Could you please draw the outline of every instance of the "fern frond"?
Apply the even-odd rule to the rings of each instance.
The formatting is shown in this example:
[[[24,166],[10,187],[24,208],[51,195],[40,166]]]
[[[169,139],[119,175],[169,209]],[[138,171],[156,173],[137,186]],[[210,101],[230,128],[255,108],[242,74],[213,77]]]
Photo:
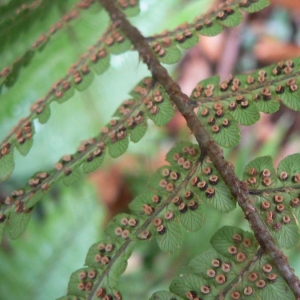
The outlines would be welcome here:
[[[8,152],[9,158],[3,160],[4,154],[0,159],[0,165],[6,166],[2,172],[2,179],[7,179],[13,170],[14,166],[12,162],[12,150],[15,146],[21,154],[26,155],[29,151],[33,143],[32,140],[34,134],[33,121],[37,117],[40,123],[44,123],[48,121],[51,113],[49,105],[53,100],[61,103],[67,100],[73,96],[75,89],[82,91],[88,88],[93,80],[93,75],[92,70],[99,74],[107,70],[109,66],[109,54],[119,54],[131,49],[131,44],[121,31],[117,24],[112,24],[106,31],[96,44],[85,53],[80,60],[69,69],[68,73],[64,78],[57,81],[52,87],[45,97],[42,98],[32,105],[30,115],[19,122],[19,123],[3,140],[0,148],[4,153]],[[214,136],[222,137],[219,142],[229,147],[239,141],[239,129],[233,125],[226,129],[228,133],[223,138],[222,134]],[[159,119],[162,115],[155,112],[153,107],[153,112],[147,115],[158,124],[163,124]],[[161,111],[170,116],[173,110],[165,104],[161,106]],[[232,5],[240,5],[241,0],[229,4]],[[231,142],[224,142],[227,138],[231,135]],[[265,0],[259,0],[260,5],[265,4]],[[241,7],[249,7],[255,3],[253,3],[249,6],[244,3]],[[216,17],[216,12],[210,15]],[[132,8],[137,7],[132,4]],[[7,74],[6,69],[3,74]],[[9,148],[9,151],[4,151]]]
[[[14,192],[6,199],[5,204],[0,209],[3,222],[16,214],[24,217],[40,199],[46,191],[60,180],[66,185],[70,185],[81,177],[81,165],[83,173],[89,173],[94,171],[102,164],[106,151],[114,158],[118,157],[126,151],[130,140],[137,143],[144,135],[147,129],[147,117],[151,118],[159,127],[169,122],[173,115],[173,108],[168,97],[159,84],[154,84],[151,78],[145,78],[130,92],[132,99],[125,100],[115,113],[112,119],[106,127],[102,128],[101,133],[97,136],[82,143],[75,154],[63,156],[61,160],[55,164],[55,169],[48,172],[39,172],[32,177],[25,188]],[[0,175],[2,178],[6,176],[14,165],[13,156],[13,150],[8,147],[1,149],[9,152],[0,159]],[[24,154],[29,150],[27,142],[21,144],[24,148],[17,148]],[[19,226],[18,235],[25,229],[25,226]],[[12,235],[16,237],[17,233]]]
[[[80,275],[83,269],[78,270],[71,276],[68,293],[69,296],[82,296],[91,300],[98,293],[111,293],[116,288],[117,280],[123,271],[125,257],[133,250],[134,243],[141,240],[147,240],[151,237],[155,237],[159,246],[163,251],[170,252],[177,251],[182,242],[181,224],[189,231],[195,231],[200,229],[204,222],[201,206],[202,200],[223,211],[227,211],[235,207],[235,202],[232,198],[228,189],[222,185],[221,179],[218,181],[217,172],[212,169],[212,164],[208,159],[204,164],[200,159],[200,154],[197,146],[190,143],[181,143],[172,148],[167,155],[167,160],[170,164],[160,168],[151,180],[148,191],[135,198],[130,205],[133,215],[123,214],[116,216],[109,224],[105,232],[109,240],[96,244],[91,247],[87,256],[85,272],[92,268],[98,275],[89,284],[90,288],[86,288],[86,278],[82,279]],[[112,255],[105,250],[108,243],[114,245]]]
[[[243,178],[247,184],[251,195],[251,199],[255,205],[259,214],[272,235],[277,240],[279,247],[290,248],[299,245],[299,230],[298,225],[300,220],[299,207],[300,202],[299,198],[300,192],[300,154],[293,154],[283,159],[278,165],[277,172],[275,171],[271,157],[267,156],[258,158],[250,162],[245,168]]]
[[[227,148],[236,146],[239,142],[240,138],[240,131],[236,123],[248,126],[254,124],[259,120],[260,116],[259,112],[271,114],[278,110],[281,102],[289,108],[300,111],[299,91],[300,59],[296,58],[278,63],[256,71],[248,75],[242,75],[230,76],[225,82],[220,82],[219,76],[214,76],[199,82],[191,94],[191,99],[195,101],[192,105],[199,107],[198,114],[199,118],[213,138],[220,145]]]
[[[34,10],[39,8],[40,5],[45,5],[45,1],[41,0],[24,0],[22,4],[18,1],[11,1],[7,4],[6,5],[2,4],[1,6],[0,17],[0,25],[1,27],[3,23],[7,25],[13,22],[16,18],[20,18],[20,20],[24,17],[30,15]]]
[[[0,73],[0,93],[3,86],[10,87],[14,85],[19,77],[19,73],[23,67],[27,67],[31,61],[37,51],[42,51],[51,39],[56,33],[61,32],[64,28],[75,24],[71,24],[76,20],[79,20],[81,12],[91,7],[95,2],[92,1],[80,0],[66,13],[61,17],[59,21],[54,24],[45,32],[40,35],[38,39],[34,42],[33,42],[32,46],[24,51],[24,54],[14,60],[14,62],[10,65],[5,66]],[[41,2],[40,0],[35,2]],[[22,6],[24,10],[26,8]],[[101,6],[98,5],[99,9]],[[95,11],[97,8],[94,8]]]
[[[36,22],[40,22],[48,16],[50,11],[58,6],[62,7],[66,7],[68,5],[68,1],[61,2],[57,0],[52,1],[42,0],[33,0],[20,3],[20,1],[12,1],[5,6],[1,7],[0,18],[0,53],[7,47],[20,38],[21,34],[30,30]]]
[[[189,265],[190,269],[190,273],[182,274],[171,283],[170,288],[171,292],[185,299],[250,299],[295,299],[293,295],[268,256],[262,252],[252,234],[236,227],[225,226],[215,233],[211,240],[212,245],[214,249],[199,255],[192,259]],[[169,300],[172,298],[164,298]]]
[[[117,0],[117,7],[123,11],[127,17],[132,17],[138,15],[140,11],[139,2],[139,0]]]
[[[219,34],[227,27],[234,27],[241,23],[243,18],[242,11],[252,13],[260,10],[269,5],[269,0],[233,0],[222,3],[218,9],[196,18],[193,23],[182,24],[172,31],[166,31],[162,33],[146,39],[150,44],[155,55],[162,63],[171,64],[178,62],[181,58],[182,55],[180,49],[187,49],[191,48],[197,44],[199,39],[199,35],[208,36],[214,36]]]
[[[31,106],[31,114],[25,118],[20,120],[19,122],[9,133],[3,140],[0,148],[1,150],[0,165],[6,166],[1,173],[1,179],[7,179],[13,171],[14,163],[6,163],[9,161],[15,147],[19,150],[21,154],[26,155],[29,151],[31,146],[34,133],[34,127],[33,122],[36,118],[42,124],[47,122],[51,114],[50,105],[53,102],[63,103],[69,99],[74,95],[75,87],[79,92],[85,89],[93,82],[93,75],[92,70],[100,74],[106,71],[109,66],[109,55],[104,45],[104,40],[109,38],[109,36],[112,32],[112,27],[109,28],[102,37],[76,64],[71,67],[64,78],[59,80],[54,84],[45,97],[41,98]],[[9,154],[9,159],[5,158]]]
[[[101,7],[97,2],[97,7],[95,7],[96,1],[90,0],[79,0],[60,20],[54,24],[45,32],[41,34],[37,40],[33,43],[31,47],[24,51],[24,54],[15,59],[13,63],[4,67],[0,73],[0,93],[2,86],[11,87],[16,83],[21,68],[28,66],[36,51],[42,51],[51,39],[57,32],[61,32],[64,27],[74,26],[74,21],[80,19],[81,11],[93,8],[93,12],[98,11]],[[17,16],[22,19],[22,12],[25,11],[28,13],[28,11],[38,8],[38,6],[42,5],[42,1],[39,0],[27,5],[23,4],[20,8],[14,8],[10,14],[4,12],[11,10],[11,7],[1,10],[0,16],[0,20],[5,23],[6,19],[12,21],[14,26],[15,26]],[[138,1],[118,1],[118,5],[120,9],[124,10],[127,16],[136,16],[139,12],[139,8]],[[128,43],[119,43],[123,47],[111,47],[111,54],[118,54],[128,50],[130,46]],[[5,18],[1,19],[1,14],[3,12]],[[0,25],[0,32],[1,30],[1,23]]]

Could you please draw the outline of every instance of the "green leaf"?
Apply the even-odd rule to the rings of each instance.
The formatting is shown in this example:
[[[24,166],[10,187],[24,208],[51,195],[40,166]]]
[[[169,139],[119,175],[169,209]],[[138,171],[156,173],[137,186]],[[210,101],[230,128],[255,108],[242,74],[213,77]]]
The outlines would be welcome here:
[[[5,79],[5,83],[7,87],[10,87],[15,84],[16,80],[18,79],[21,68],[27,66],[30,62],[34,54],[34,51],[32,50],[27,50],[22,57],[20,57],[14,61],[10,68],[10,72],[5,76],[3,78],[3,82]],[[1,87],[2,83],[0,80],[0,85]]]
[[[264,113],[269,114],[274,113],[279,110],[280,106],[279,101],[278,103],[277,97],[272,97],[272,99],[267,101],[261,100],[260,101],[256,101],[255,104],[259,111],[263,112]]]
[[[104,160],[105,154],[106,153],[103,153],[99,156],[93,156],[93,159],[91,161],[85,160],[83,163],[83,170],[85,174],[87,174],[93,172],[98,168],[100,167]]]
[[[128,147],[129,143],[129,140],[127,135],[126,137],[120,140],[118,140],[115,142],[111,142],[109,145],[109,153],[112,158],[116,158],[120,156],[125,153]]]
[[[87,89],[92,83],[94,78],[94,74],[89,70],[87,74],[83,74],[83,72],[81,72],[81,78],[82,78],[81,82],[77,83],[75,83],[75,88],[79,91],[83,91]]]
[[[109,271],[107,274],[106,283],[108,287],[112,289],[115,288],[118,283],[120,276],[123,274],[127,267],[127,262],[133,251],[135,247],[136,243],[132,241],[131,242],[126,248],[124,252],[120,253],[118,253],[118,257],[117,258],[111,266]]]
[[[300,109],[300,101],[299,92],[290,92],[286,91],[281,95],[280,96],[281,101],[288,107],[292,109],[292,110],[299,111]]]
[[[240,9],[249,13],[252,13],[257,12],[261,10],[270,5],[270,4],[269,0],[260,0],[256,1],[252,1],[250,2],[251,4],[247,7],[240,7]]]
[[[34,192],[33,192],[31,196],[29,198],[28,196],[28,201],[26,203],[26,209],[28,209],[32,207],[40,200],[43,195],[43,194],[42,190],[38,190]]]
[[[181,229],[177,221],[175,220],[171,221],[166,223],[166,231],[162,234],[158,233],[156,237],[157,241],[158,244],[161,250],[165,252],[174,252],[180,248],[182,241],[182,234]]]
[[[146,120],[142,123],[137,125],[132,129],[130,131],[130,140],[135,143],[139,142],[145,134],[148,128],[148,124]]]
[[[257,243],[254,238],[253,234],[245,231],[237,227],[228,226],[224,226],[215,233],[211,239],[211,244],[216,251],[222,255],[232,260],[236,259],[234,254],[229,253],[229,247],[233,246],[237,247],[237,251],[242,251],[247,254],[253,254],[257,248]],[[251,242],[250,246],[245,246],[242,241],[248,238]],[[237,241],[233,238],[236,234],[240,235],[242,239],[241,241]]]
[[[175,39],[178,46],[183,49],[189,49],[193,47],[198,44],[199,40],[199,37],[196,31],[191,31],[191,35],[187,37],[188,36],[184,36],[183,40],[181,41]]]
[[[219,125],[220,131],[216,133],[212,130],[212,126],[208,127],[209,126],[206,126],[213,139],[221,146],[227,148],[232,148],[237,145],[239,144],[241,135],[240,130],[234,120],[233,119],[228,127],[220,126]]]
[[[49,105],[45,105],[41,113],[37,114],[38,119],[41,124],[42,124],[46,123],[49,119],[51,115],[51,110]]]
[[[197,100],[199,98],[194,96],[194,92],[196,92],[199,85],[201,85],[202,88],[207,86],[208,85],[213,85],[214,87],[218,87],[219,85],[220,80],[220,76],[219,75],[215,75],[200,81],[194,89],[190,95],[191,99],[193,99]],[[218,92],[215,88],[214,91],[218,93]]]
[[[256,195],[251,197],[254,201],[256,207],[262,219],[277,242],[280,247],[289,248],[297,245],[299,240],[299,232],[296,224],[298,217],[298,206],[297,201],[298,193],[292,190],[288,193],[276,189],[287,185],[290,189],[293,185],[299,186],[293,179],[295,174],[299,174],[300,170],[300,154],[294,154],[282,160],[278,167],[278,173],[276,176],[271,157],[266,157],[258,158],[247,165],[244,173],[244,177],[251,188],[255,189],[260,188],[261,190]],[[270,180],[269,184],[266,180]]]
[[[256,105],[252,102],[253,103],[249,103],[249,105],[246,109],[240,106],[237,107],[234,111],[230,112],[234,119],[242,125],[244,125],[248,126],[256,123],[260,119],[260,115]]]
[[[5,227],[6,227],[8,219],[6,215],[4,222],[3,220],[0,224],[0,243],[2,240],[3,236]]]
[[[145,191],[145,192],[140,194],[136,197],[135,197],[133,201],[130,202],[129,207],[136,215],[144,217],[145,215],[142,209],[143,205],[146,204],[152,205],[154,204],[152,200],[153,192]]]
[[[195,161],[197,161],[200,155],[200,150],[198,146],[192,143],[188,142],[179,142],[181,143],[176,143],[170,150],[167,154],[166,156],[166,160],[172,165],[172,167],[178,168],[178,164],[176,160],[174,160],[174,156],[177,152],[179,154],[186,159],[190,160],[191,159]],[[193,156],[189,153],[185,153],[184,149],[189,148],[193,150],[194,156]],[[185,172],[187,171],[182,171]]]
[[[110,256],[111,258],[117,252],[120,246],[117,242],[109,238],[106,239],[98,242],[94,244],[89,248],[85,261],[85,265],[96,268],[105,269],[106,266],[96,261],[95,258],[96,255],[99,254],[105,255],[106,254]],[[111,247],[108,252],[106,246],[110,244]],[[101,246],[99,250],[99,245]]]
[[[150,299],[148,300],[182,300],[184,299],[170,292],[166,291],[158,291],[158,292],[153,293]]]
[[[255,197],[251,196],[251,200],[253,199],[256,207],[259,213],[261,218],[264,222],[268,228],[271,234],[278,243],[279,247],[284,248],[290,248],[297,245],[299,241],[299,235],[298,228],[296,224],[297,220],[299,216],[299,210],[297,205],[292,205],[294,199],[298,200],[298,192],[292,192],[286,193],[273,191],[275,192],[270,191],[260,194]],[[269,207],[265,208],[267,204]]]
[[[234,11],[234,13],[227,15],[226,16],[224,20],[218,19],[218,22],[222,25],[226,27],[235,27],[241,23],[243,19],[243,15],[238,9]]]
[[[212,198],[206,197],[204,199],[207,203],[218,210],[222,212],[228,212],[236,208],[236,202],[232,195],[231,194],[229,189],[227,185],[222,181],[221,181],[215,186],[214,187],[215,191],[215,195]]]
[[[121,54],[129,50],[131,50],[130,49],[132,45],[129,39],[119,30],[117,31],[123,38],[123,39],[118,41],[114,39],[112,44],[108,45],[107,46],[108,51],[112,54],[119,55],[117,54]]]
[[[67,186],[70,186],[71,185],[81,178],[81,173],[79,169],[79,167],[78,169],[77,167],[73,169],[69,175],[65,175],[63,179],[63,183]]]
[[[68,288],[68,294],[73,295],[79,296],[80,297],[84,297],[87,295],[87,291],[83,289],[79,289],[78,286],[81,281],[79,274],[82,272],[87,272],[88,270],[88,268],[84,267],[86,268],[82,268],[72,273],[69,281]]]
[[[33,211],[27,212],[22,212],[18,213],[14,211],[10,214],[9,223],[9,233],[11,238],[14,239],[18,238],[25,230],[28,224],[28,223]]]
[[[203,279],[195,275],[191,274],[181,274],[180,277],[174,279],[171,284],[170,287],[170,291],[181,297],[185,299],[187,299],[186,293],[192,291],[196,294],[200,296],[200,287],[203,285],[207,285],[207,282]]]
[[[182,55],[180,50],[178,49],[174,43],[173,43],[169,46],[164,48],[165,52],[163,56],[162,54],[161,56],[155,53],[160,62],[167,64],[172,64],[176,63],[180,61]]]
[[[109,223],[105,230],[105,232],[109,237],[115,241],[122,243],[129,237],[127,236],[125,237],[120,234],[116,234],[116,228],[120,228],[123,230],[121,231],[128,230],[130,235],[131,236],[132,236],[131,232],[132,233],[136,231],[137,227],[131,227],[127,221],[124,225],[123,220],[125,219],[129,220],[130,218],[134,219],[138,221],[137,217],[136,216],[124,213],[120,213],[122,214],[117,214]]]
[[[75,84],[73,82],[69,82],[69,86],[68,89],[63,89],[59,90],[63,93],[59,97],[55,96],[55,101],[61,104],[62,103],[63,103],[72,97],[74,97],[73,96],[75,92]]]
[[[199,205],[197,209],[196,210],[192,210],[188,209],[185,213],[181,214],[180,212],[179,216],[180,220],[183,226],[189,231],[196,231],[200,229],[201,229],[204,224],[205,220],[204,214],[201,206]]]
[[[166,93],[163,88],[160,88],[161,95],[163,98],[162,102],[157,103],[154,99],[153,102],[153,106],[149,109],[147,109],[147,116],[158,126],[163,126],[167,124],[172,118],[174,115],[174,110],[170,101],[167,94]],[[157,108],[155,112],[156,113],[152,113],[152,109],[155,107]]]
[[[9,149],[9,153],[5,155],[3,155],[0,159],[0,178],[1,180],[5,180],[10,176],[13,171],[15,166],[14,159],[14,150],[11,146],[11,149]]]
[[[200,34],[206,36],[215,36],[219,34],[223,31],[223,29],[222,25],[221,25],[215,21],[210,24],[212,25],[206,26],[208,25],[203,25],[202,29],[199,31],[197,32]]]
[[[24,156],[26,156],[31,148],[33,144],[33,140],[31,137],[30,139],[26,139],[24,143],[20,143],[16,142],[16,147],[19,152]]]
[[[298,231],[298,228],[294,220],[291,223],[282,225],[279,231],[272,229],[271,233],[274,237],[278,243],[278,246],[283,248],[287,248],[288,249],[297,246],[299,242],[299,239],[300,235]]]
[[[22,65],[20,60],[19,62],[16,63],[11,71],[6,78],[5,83],[6,87],[12,87],[15,83],[17,80],[19,76],[19,71]]]
[[[298,174],[300,174],[300,154],[299,153],[293,154],[286,157],[279,163],[277,170],[279,177],[282,172],[286,172],[288,174],[288,178],[285,180],[281,180],[282,185],[286,185],[297,184],[299,183],[293,181],[293,175]]]
[[[93,62],[90,62],[89,66],[99,75],[102,74],[109,68],[110,64],[110,56],[108,52],[106,50],[105,54],[106,53],[104,57],[98,58]]]
[[[293,294],[287,286],[284,280],[281,276],[277,276],[276,281],[276,282],[272,284],[268,284],[262,289],[256,289],[257,295],[260,299],[269,299],[280,300],[284,299],[285,300],[294,300],[295,298]]]
[[[189,268],[196,274],[203,277],[207,276],[207,270],[212,268],[212,261],[216,259],[220,260],[222,263],[226,263],[230,262],[228,259],[221,255],[217,253],[213,250],[209,250],[209,251],[200,254],[194,257],[189,263]]]
[[[251,178],[255,178],[256,182],[255,183],[251,185],[251,189],[254,188],[267,188],[275,186],[277,181],[277,177],[273,165],[272,158],[269,156],[263,156],[265,157],[261,157],[257,158],[249,163],[245,168],[243,176],[244,181],[245,180],[250,180]],[[271,173],[267,177],[271,179],[271,184],[267,186],[264,183],[264,179],[262,175],[262,173],[265,169],[265,173],[267,170]]]
[[[123,11],[127,17],[132,17],[137,16],[140,12],[139,1],[135,1],[137,2],[136,5],[131,5],[131,3],[129,3],[127,7],[123,7],[119,5],[118,5]]]

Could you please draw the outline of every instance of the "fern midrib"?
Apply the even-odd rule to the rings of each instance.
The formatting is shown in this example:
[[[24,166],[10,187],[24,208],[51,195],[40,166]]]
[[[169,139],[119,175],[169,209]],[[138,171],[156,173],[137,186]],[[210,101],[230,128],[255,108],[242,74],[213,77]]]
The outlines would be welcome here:
[[[275,188],[257,189],[250,189],[248,190],[250,195],[259,195],[265,193],[270,193],[283,192],[287,192],[289,193],[294,191],[298,189],[300,189],[300,185],[291,185],[293,186],[286,185],[288,186],[283,186]]]
[[[239,95],[247,95],[252,93],[265,87],[273,86],[282,82],[283,81],[291,79],[295,77],[300,76],[300,70],[290,74],[280,75],[278,75],[279,77],[264,81],[264,82],[259,84],[257,83],[252,85],[248,85],[248,87],[243,89],[239,89],[238,91],[227,93],[228,92],[223,93],[220,95],[213,96],[209,98],[207,97],[202,97],[205,99],[201,100],[191,100],[189,104],[190,104],[191,107],[196,108],[202,104],[215,102],[229,99],[235,97]],[[280,99],[280,93],[277,98]],[[252,73],[248,75],[253,75],[253,73]],[[271,100],[265,100],[266,102]],[[258,69],[261,70],[263,69]]]

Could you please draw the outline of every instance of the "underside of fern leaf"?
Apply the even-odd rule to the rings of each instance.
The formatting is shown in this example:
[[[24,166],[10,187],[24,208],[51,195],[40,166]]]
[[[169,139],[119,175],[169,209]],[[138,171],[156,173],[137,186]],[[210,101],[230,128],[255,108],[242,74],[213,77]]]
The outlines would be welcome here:
[[[84,266],[71,275],[67,295],[59,300],[76,299],[123,299],[117,284],[137,244],[155,239],[162,252],[175,253],[183,246],[183,231],[198,232],[206,221],[203,209],[204,204],[223,213],[227,213],[235,209],[237,200],[251,225],[254,235],[237,227],[225,226],[216,232],[211,240],[212,250],[198,255],[191,262],[187,271],[171,282],[170,291],[158,291],[149,299],[191,299],[294,299],[293,284],[299,281],[291,270],[282,253],[277,247],[288,248],[297,246],[299,238],[300,157],[297,153],[282,160],[276,172],[270,157],[257,158],[246,166],[242,183],[238,180],[229,162],[225,161],[218,145],[229,148],[236,146],[240,140],[239,124],[248,126],[258,122],[261,112],[270,114],[277,111],[281,103],[294,110],[299,111],[299,58],[287,60],[246,75],[231,76],[222,83],[217,75],[201,81],[187,98],[166,71],[165,79],[159,76],[156,67],[163,75],[165,71],[158,62],[172,64],[181,60],[182,51],[191,48],[198,43],[199,35],[216,36],[226,28],[235,27],[243,21],[243,12],[257,12],[269,4],[269,0],[228,0],[213,11],[196,18],[194,22],[180,25],[173,31],[167,31],[142,40],[146,56],[128,32],[136,30],[125,19],[140,13],[139,0],[98,1],[81,0],[60,19],[17,58],[0,72],[0,89],[6,90],[16,84],[21,70],[32,62],[37,51],[43,50],[54,34],[63,27],[71,31],[74,25],[71,21],[77,19],[82,10],[96,4],[95,12],[103,5],[111,17],[112,21],[96,43],[71,66],[64,77],[56,81],[45,95],[32,105],[30,115],[20,120],[4,139],[0,147],[0,178],[5,181],[11,174],[15,166],[14,157],[15,148],[23,156],[27,155],[32,147],[36,121],[42,124],[47,122],[51,114],[50,103],[63,103],[73,97],[74,93],[88,89],[94,79],[95,74],[103,74],[110,66],[110,56],[137,49],[142,61],[146,63],[153,77],[147,77],[140,81],[130,93],[130,99],[125,100],[117,109],[111,119],[98,135],[83,142],[73,154],[64,155],[50,171],[35,173],[24,188],[15,190],[0,203],[0,239],[7,228],[11,238],[17,238],[25,229],[36,205],[45,193],[61,181],[68,186],[80,179],[83,174],[94,172],[102,163],[107,152],[114,159],[126,153],[130,141],[138,143],[147,131],[149,119],[157,126],[164,126],[173,118],[176,107],[185,118],[199,145],[183,142],[176,144],[167,154],[167,164],[159,168],[150,181],[147,188],[129,204],[130,212],[116,215],[109,222],[102,239],[89,248]],[[19,6],[12,2],[3,7],[7,14],[1,13],[0,29],[9,26],[5,35],[15,26],[21,27],[17,17],[30,16],[50,2],[41,0]],[[273,244],[271,248],[264,247],[249,215],[254,213]],[[289,281],[274,257],[274,246],[281,260],[294,281]],[[229,167],[234,183],[230,185],[222,168]],[[236,189],[250,204],[248,212],[243,206]],[[114,18],[120,10],[119,21]],[[214,157],[216,152],[221,157]],[[31,23],[29,19],[27,31]]]
[[[227,27],[234,27],[240,24],[243,19],[242,10],[251,13],[258,11],[269,5],[269,0],[230,0],[222,3],[218,9],[196,18],[193,23],[187,23],[180,25],[173,31],[166,31],[161,34],[156,35],[147,39],[149,41],[153,51],[156,56],[162,63],[171,64],[178,62],[181,58],[181,49],[185,50],[191,48],[197,44],[199,40],[198,35],[209,36],[214,36],[219,34]]]
[[[13,156],[12,151],[15,146],[22,155],[27,155],[33,143],[34,129],[33,120],[38,119],[40,123],[46,123],[51,115],[50,104],[54,102],[62,103],[73,97],[75,90],[80,91],[86,90],[93,81],[93,71],[98,74],[101,74],[109,68],[110,54],[120,54],[130,49],[131,44],[117,24],[111,24],[96,44],[91,47],[81,58],[77,63],[72,65],[68,71],[66,76],[54,83],[48,93],[31,106],[31,114],[19,122],[3,140],[1,146],[0,167],[3,166],[0,179],[5,180],[10,176],[14,168]],[[190,30],[194,28],[199,34],[210,35],[218,34],[214,28],[218,28],[222,30],[222,26],[236,26],[241,20],[241,9],[250,12],[254,12],[263,8],[268,4],[268,0],[251,1],[253,0],[239,0],[237,1],[230,1],[218,10],[196,19],[194,24],[189,25],[187,29],[185,25],[180,27],[173,32],[161,34],[148,39],[148,43],[156,43],[153,47],[154,51],[163,62],[174,63],[178,61],[181,57],[180,51],[175,44],[177,44],[184,48],[189,48],[195,45],[198,41],[198,36],[196,33],[192,34]],[[27,64],[28,53],[33,53],[31,48],[11,67],[5,67],[0,74],[3,85],[6,81],[14,82],[22,64]],[[225,147],[231,147],[237,144],[239,140],[239,130],[234,123],[226,131],[214,136],[219,144]],[[130,15],[138,13],[139,9],[138,2],[134,1],[124,2],[120,0],[119,7]],[[74,18],[78,17],[80,9],[85,9],[90,7],[93,2],[84,0],[79,2],[70,13]],[[44,44],[52,34],[56,32],[51,27],[48,32],[42,35],[33,46],[33,49],[37,48],[40,44]],[[154,107],[151,112],[147,116],[152,119],[159,126],[164,125],[161,113],[157,115]],[[172,109],[161,105],[161,112],[170,116]],[[162,39],[163,46],[167,46],[174,45],[168,49],[167,54],[163,47],[157,42]],[[70,18],[62,17],[66,22],[70,22]],[[121,148],[126,149],[125,140]],[[5,155],[9,155],[8,159],[4,159]],[[115,155],[114,151],[111,151],[113,157]],[[252,115],[257,113],[252,110]],[[14,80],[9,80],[10,76]]]
[[[237,227],[224,226],[211,238],[211,242],[214,249],[199,255],[192,259],[189,265],[190,273],[182,274],[171,283],[170,287],[170,291],[184,299],[263,299],[294,299],[294,295],[291,292],[268,256],[262,253],[255,240],[253,235]],[[172,297],[164,298],[160,297],[156,299],[172,299]]]
[[[280,247],[285,248],[296,247],[299,243],[299,206],[300,202],[299,198],[300,192],[300,154],[293,154],[283,159],[279,164],[276,172],[273,166],[272,159],[268,156],[255,159],[246,166],[243,177],[249,188],[251,198],[263,220]]]
[[[220,210],[226,212],[235,208],[235,202],[213,166],[209,158],[204,162],[199,161],[200,153],[198,147],[190,143],[181,143],[172,148],[167,155],[167,160],[170,164],[160,168],[150,182],[148,191],[135,198],[130,205],[133,215],[123,214],[116,216],[109,224],[105,231],[109,239],[98,243],[92,246],[87,254],[86,263],[87,267],[76,271],[71,277],[68,291],[68,295],[89,297],[92,299],[95,295],[106,294],[113,295],[119,277],[126,267],[126,262],[136,242],[149,239],[155,237],[160,248],[166,252],[173,252],[178,250],[182,242],[181,224],[187,231],[197,231],[203,226],[204,218],[201,205],[203,201]],[[92,269],[95,275],[92,279],[82,275],[87,273]],[[113,249],[108,252],[106,248]]]
[[[236,146],[240,140],[240,131],[237,124],[249,126],[259,121],[261,112],[269,114],[274,113],[279,109],[281,103],[294,110],[299,111],[300,109],[299,92],[298,88],[300,64],[298,58],[291,60],[283,61],[276,64],[247,75],[230,76],[227,80],[220,82],[218,75],[199,82],[191,94],[191,98],[194,102],[195,107],[199,108],[198,116],[205,126],[207,130],[218,144],[224,147],[229,148]]]
[[[158,84],[154,84],[151,78],[144,78],[130,93],[132,98],[124,101],[114,114],[112,119],[107,126],[101,129],[101,133],[95,137],[83,142],[79,147],[77,152],[71,155],[65,155],[55,165],[53,170],[46,172],[39,172],[30,178],[27,186],[23,189],[17,190],[7,197],[4,204],[0,208],[3,221],[10,219],[10,216],[18,215],[22,216],[35,205],[50,188],[60,180],[66,185],[70,185],[76,181],[81,177],[82,171],[86,174],[94,171],[102,164],[106,151],[113,159],[120,156],[128,149],[129,139],[136,143],[143,137],[148,127],[147,122],[147,118],[152,119],[157,126],[162,126],[168,123],[173,115],[174,111],[169,99],[163,88]],[[2,178],[7,177],[14,163],[13,158],[13,151],[8,143],[5,149],[8,153],[0,161],[0,167]],[[20,226],[18,233],[20,234],[24,230],[27,223],[23,222],[24,226]],[[18,237],[15,233],[12,237]],[[24,151],[29,149],[24,147]]]

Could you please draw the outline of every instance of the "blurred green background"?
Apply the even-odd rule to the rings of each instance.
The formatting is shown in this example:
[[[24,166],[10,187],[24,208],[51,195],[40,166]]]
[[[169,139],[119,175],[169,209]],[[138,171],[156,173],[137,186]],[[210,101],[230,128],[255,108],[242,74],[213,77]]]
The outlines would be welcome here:
[[[102,237],[103,226],[109,213],[101,198],[96,183],[87,178],[69,188],[58,184],[38,205],[26,231],[20,238],[14,241],[5,236],[0,249],[0,300],[43,300],[54,299],[65,294],[70,274],[83,265],[88,248]],[[74,97],[62,105],[55,103],[51,105],[51,118],[44,126],[35,121],[36,133],[32,149],[25,158],[16,152],[16,167],[10,179],[0,184],[0,196],[4,197],[13,190],[25,184],[33,173],[51,169],[62,155],[74,152],[80,141],[96,135],[122,101],[128,98],[128,92],[144,77],[150,74],[139,60],[136,52],[128,52],[119,56],[112,56],[110,69],[103,75],[95,77],[91,87],[82,93],[76,92]],[[2,140],[19,119],[28,115],[31,104],[45,95],[55,81],[64,76],[67,70],[89,46],[95,43],[107,26],[108,18],[95,4],[93,8],[82,13],[81,18],[55,35],[42,51],[37,51],[30,65],[20,71],[19,79],[13,87],[2,89],[0,97],[0,139]],[[171,255],[160,252],[155,241],[139,245],[130,260],[128,268],[119,285],[125,299],[148,299],[151,294],[160,289],[167,289],[173,277],[183,271],[189,260],[195,255],[208,249],[210,236],[223,225],[238,225],[249,229],[239,208],[225,215],[205,206],[206,222],[200,232],[187,234],[180,252]],[[272,38],[282,42],[298,41],[299,37],[294,33],[294,18],[288,11],[274,6],[265,12],[246,18],[234,40],[226,30],[219,45],[221,49],[226,43],[238,41],[237,52],[234,63],[224,67],[221,54],[212,59],[202,48],[216,44],[216,39],[203,39],[200,45],[189,51],[178,65],[166,66],[172,75],[184,88],[187,81],[199,81],[223,68],[232,72],[242,72],[262,66],[267,63],[256,54],[255,47],[261,36],[270,34],[270,26],[280,28]],[[226,157],[235,164],[236,171],[240,177],[244,167],[255,156],[272,155],[276,161],[286,155],[299,150],[299,135],[292,128],[294,115],[284,110],[273,118],[263,118],[260,125],[242,129],[243,135],[241,143],[238,147],[225,151]],[[103,167],[107,173],[111,165],[115,167],[123,164],[127,160],[135,158],[138,168],[120,173],[133,198],[145,187],[149,176],[162,161],[160,157],[178,141],[190,139],[183,123],[175,132],[169,128],[159,129],[151,125],[146,135],[139,144],[130,144],[128,154],[114,161],[107,157]],[[210,8],[216,2],[205,0],[140,0],[141,13],[130,20],[147,36],[169,29],[191,19]],[[35,20],[29,28],[16,33],[18,29],[1,27],[0,38],[7,37],[0,49],[0,70],[19,56],[45,31],[77,2],[70,0],[53,4],[40,20]],[[300,275],[300,261],[296,255],[297,249],[289,252],[292,265]],[[196,58],[199,65],[197,75],[189,74],[190,64]],[[5,31],[11,29],[19,38],[10,38]],[[266,126],[267,130],[264,136],[258,126]],[[0,1],[0,13],[4,5],[12,1]],[[259,34],[256,27],[258,23],[264,28]],[[30,1],[14,1],[21,4]]]

